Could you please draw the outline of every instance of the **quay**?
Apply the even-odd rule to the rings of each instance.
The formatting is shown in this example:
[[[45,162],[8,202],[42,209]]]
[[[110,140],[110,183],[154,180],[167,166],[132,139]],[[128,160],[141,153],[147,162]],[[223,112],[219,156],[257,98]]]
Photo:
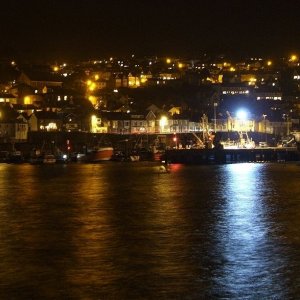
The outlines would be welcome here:
[[[300,161],[300,154],[299,150],[295,147],[278,148],[274,147],[270,148],[238,149],[174,149],[166,150],[164,159],[167,163],[198,164],[222,164],[231,163],[254,162],[283,162]]]

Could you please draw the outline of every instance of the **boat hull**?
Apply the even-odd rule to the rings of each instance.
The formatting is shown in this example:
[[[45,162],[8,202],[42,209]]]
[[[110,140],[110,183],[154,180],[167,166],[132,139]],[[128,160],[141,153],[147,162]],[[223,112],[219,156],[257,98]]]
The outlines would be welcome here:
[[[54,164],[56,163],[56,159],[54,155],[45,155],[43,159],[43,164]]]
[[[93,163],[104,161],[110,161],[113,155],[113,148],[111,147],[102,147],[97,149],[90,151],[92,152],[88,152],[86,158],[86,162],[95,162]]]

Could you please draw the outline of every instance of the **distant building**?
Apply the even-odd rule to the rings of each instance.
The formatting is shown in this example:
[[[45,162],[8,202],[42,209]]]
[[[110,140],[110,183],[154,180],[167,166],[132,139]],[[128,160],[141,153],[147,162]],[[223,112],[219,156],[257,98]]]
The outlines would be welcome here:
[[[23,71],[18,79],[18,82],[26,84],[38,90],[39,94],[43,89],[45,87],[62,87],[63,82],[62,77],[59,76],[50,72],[42,72],[31,70],[25,70],[27,71]]]
[[[15,112],[9,107],[1,107],[0,112],[0,141],[3,142],[23,142],[27,140],[28,128],[27,120],[21,115]]]
[[[224,83],[220,85],[219,88],[221,95],[243,95],[248,96],[252,92],[252,88],[245,84],[239,83],[230,83],[232,84],[227,83],[227,84]]]
[[[29,118],[29,122],[28,120],[30,131],[61,131],[62,129],[62,120],[58,113],[50,111],[35,111]]]
[[[264,87],[266,88],[262,88],[256,89],[254,91],[254,96],[256,100],[273,100],[278,101],[282,100],[283,96],[282,92],[277,89],[270,87]]]
[[[0,93],[0,103],[3,102],[1,103],[5,103],[16,104],[17,102],[17,97],[11,94],[5,93]]]

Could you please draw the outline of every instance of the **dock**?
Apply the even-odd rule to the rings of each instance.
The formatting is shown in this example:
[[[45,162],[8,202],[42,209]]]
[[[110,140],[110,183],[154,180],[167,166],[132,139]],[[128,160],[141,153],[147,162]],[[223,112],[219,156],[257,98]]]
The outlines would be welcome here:
[[[300,161],[300,151],[295,147],[291,147],[281,148],[273,147],[275,148],[267,147],[269,148],[239,149],[174,149],[166,150],[165,155],[165,161],[169,163],[196,164],[224,164],[231,163],[254,162],[258,163],[261,162],[285,162]]]

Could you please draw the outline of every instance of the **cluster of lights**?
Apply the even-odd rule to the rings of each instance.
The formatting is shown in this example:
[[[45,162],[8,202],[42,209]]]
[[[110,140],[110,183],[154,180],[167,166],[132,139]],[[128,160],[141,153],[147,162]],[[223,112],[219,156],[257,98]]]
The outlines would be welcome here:
[[[86,84],[87,84],[89,92],[90,91],[94,91],[96,87],[96,83],[90,80],[88,80]]]
[[[266,99],[267,100],[282,100],[282,97],[280,96],[270,96],[262,97],[258,96],[257,99],[258,100]]]
[[[249,94],[249,90],[242,90],[238,91],[234,90],[236,91],[224,91],[222,92],[224,95],[229,94],[233,95],[238,94]]]

